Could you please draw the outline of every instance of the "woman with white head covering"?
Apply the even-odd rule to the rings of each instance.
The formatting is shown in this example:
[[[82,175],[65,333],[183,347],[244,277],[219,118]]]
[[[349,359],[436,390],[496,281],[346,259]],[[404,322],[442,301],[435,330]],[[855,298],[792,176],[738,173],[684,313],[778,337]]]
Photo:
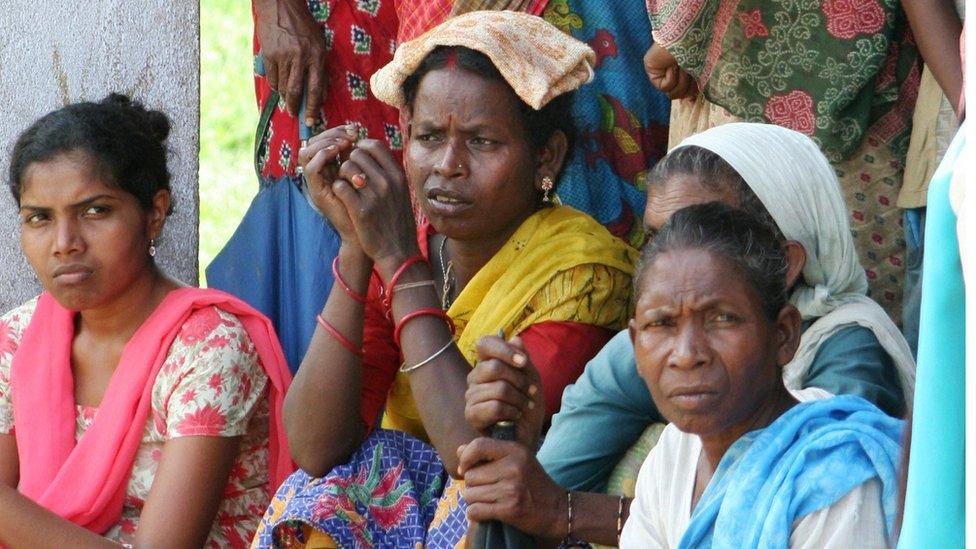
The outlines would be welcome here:
[[[802,276],[792,288],[791,301],[800,311],[805,320],[816,319],[805,331],[797,355],[784,371],[784,379],[788,389],[799,389],[821,345],[845,326],[859,325],[871,330],[892,359],[899,375],[906,403],[910,403],[915,376],[914,360],[903,336],[881,307],[866,295],[868,287],[866,275],[858,259],[848,222],[845,207],[834,170],[811,139],[795,131],[777,126],[733,122],[687,138],[678,147],[697,146],[716,154],[737,172],[766,209],[785,238],[800,244],[806,253]]]
[[[662,227],[672,213],[688,205],[711,201],[722,201],[751,212],[775,227],[785,240],[790,266],[787,278],[791,301],[801,313],[804,329],[795,358],[784,367],[784,382],[789,390],[816,387],[829,393],[859,395],[892,415],[902,415],[914,388],[914,364],[904,339],[879,306],[866,295],[867,286],[864,272],[858,263],[837,180],[825,158],[809,138],[791,130],[764,124],[737,123],[716,127],[683,142],[656,166],[650,177],[645,223],[651,231]],[[626,332],[621,332],[588,364],[581,378],[564,392],[561,406],[536,458],[554,482],[535,483],[541,491],[583,490],[604,492],[611,471],[651,423],[662,419],[637,371],[633,347]],[[603,512],[603,530],[590,531],[589,541],[614,543],[615,512],[625,519],[628,507],[616,497],[577,494],[576,520]],[[531,513],[517,526],[532,531]]]

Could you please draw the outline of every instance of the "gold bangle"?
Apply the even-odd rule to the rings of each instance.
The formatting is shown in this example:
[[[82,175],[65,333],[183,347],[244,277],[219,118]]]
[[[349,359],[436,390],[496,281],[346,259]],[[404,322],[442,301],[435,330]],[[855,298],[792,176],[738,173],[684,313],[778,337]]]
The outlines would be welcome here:
[[[428,286],[435,287],[435,284],[433,280],[421,280],[423,281],[411,282],[407,283],[399,284],[393,287],[392,292],[393,294],[401,290],[405,290],[420,287]]]
[[[447,350],[454,342],[453,338],[450,338],[445,345],[436,351],[426,359],[414,365],[407,367],[405,362],[399,369],[399,372],[404,373],[410,373],[432,362]]]

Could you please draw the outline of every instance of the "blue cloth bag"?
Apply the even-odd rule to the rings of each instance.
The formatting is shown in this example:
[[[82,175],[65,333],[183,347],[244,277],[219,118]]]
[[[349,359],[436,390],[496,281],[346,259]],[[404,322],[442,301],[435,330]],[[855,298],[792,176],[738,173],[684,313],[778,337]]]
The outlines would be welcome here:
[[[294,374],[300,364],[316,326],[316,315],[321,312],[332,285],[331,262],[338,252],[340,240],[336,231],[314,208],[308,199],[303,178],[286,176],[277,180],[262,178],[258,170],[259,190],[232,237],[206,270],[207,286],[228,292],[242,299],[270,318],[276,330],[290,368]],[[261,151],[260,147],[272,114],[278,103],[278,94],[274,91],[260,116],[255,138],[255,167]],[[306,141],[311,133],[303,124],[299,124],[301,140]],[[258,56],[256,61],[259,71],[263,64]],[[304,120],[304,113],[299,113],[299,120]]]

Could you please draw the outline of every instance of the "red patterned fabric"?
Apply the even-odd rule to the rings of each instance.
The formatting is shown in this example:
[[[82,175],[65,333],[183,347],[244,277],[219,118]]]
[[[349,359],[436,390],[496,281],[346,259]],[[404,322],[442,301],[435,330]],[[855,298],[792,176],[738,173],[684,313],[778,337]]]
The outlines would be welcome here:
[[[452,0],[397,0],[396,9],[400,22],[399,30],[397,34],[398,43],[406,42],[422,34],[445,20],[450,16],[453,5]]]
[[[884,10],[877,0],[824,0],[821,7],[826,19],[826,27],[829,33],[839,39],[850,40],[862,34],[869,35],[879,32],[884,27],[886,16]]]
[[[786,94],[774,95],[769,98],[764,109],[764,114],[770,123],[794,130],[809,136],[814,135],[815,125],[815,116],[813,110],[813,100],[809,93],[802,90],[794,90]]]
[[[392,59],[392,54],[395,49],[398,24],[397,11],[392,0],[306,0],[310,12],[321,28],[327,51],[327,66],[328,82],[321,112],[324,122],[312,130],[316,132],[337,125],[355,122],[362,128],[360,137],[384,140],[399,160],[402,153],[403,139],[400,129],[397,110],[376,100],[368,88],[369,76]],[[263,140],[258,165],[262,176],[277,179],[285,175],[293,175],[297,166],[298,136],[298,120],[287,113],[283,104],[279,102]],[[255,74],[255,90],[259,109],[263,109],[272,92],[265,78]],[[253,40],[255,56],[261,50],[256,31]]]

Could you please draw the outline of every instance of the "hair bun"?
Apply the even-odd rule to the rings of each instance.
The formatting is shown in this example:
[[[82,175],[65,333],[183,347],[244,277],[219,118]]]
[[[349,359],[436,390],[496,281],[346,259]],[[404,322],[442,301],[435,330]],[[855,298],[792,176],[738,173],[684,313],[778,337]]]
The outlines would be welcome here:
[[[131,99],[129,96],[112,92],[101,101],[103,105],[120,108],[127,110],[139,120],[139,123],[149,136],[160,142],[165,141],[169,135],[171,127],[168,117],[162,111],[151,110],[147,109],[140,101]]]

